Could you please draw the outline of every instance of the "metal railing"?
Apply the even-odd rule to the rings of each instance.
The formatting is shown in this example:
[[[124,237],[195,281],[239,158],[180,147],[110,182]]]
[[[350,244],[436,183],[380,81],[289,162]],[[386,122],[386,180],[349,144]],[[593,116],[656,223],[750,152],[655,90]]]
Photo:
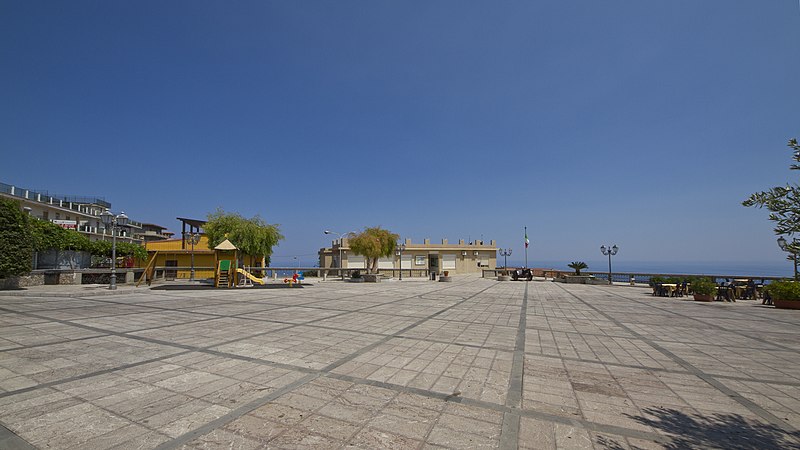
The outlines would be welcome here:
[[[343,275],[348,278],[356,271],[365,274],[367,269],[339,268],[299,267],[261,267],[241,266],[244,270],[257,277],[265,277],[275,279],[290,277],[297,273],[302,273],[321,278],[338,278]],[[191,266],[155,266],[155,279],[190,279]],[[205,279],[214,277],[216,268],[211,266],[195,266],[195,279]],[[402,269],[403,277],[414,278],[425,278],[429,276],[429,269]],[[392,277],[399,277],[401,269],[378,269],[379,274]]]
[[[100,197],[72,196],[51,196],[48,191],[41,192],[28,189],[24,189],[4,183],[0,183],[0,192],[20,198],[56,206],[90,216],[99,217],[103,210],[111,207],[111,203]],[[143,223],[133,220],[129,220],[128,227],[138,228],[142,228]]]
[[[740,279],[745,279],[762,280],[762,282],[785,279],[788,277],[766,276],[739,274],[735,275],[729,274],[698,274],[664,273],[628,272],[613,272],[611,277],[613,283],[636,284],[640,284],[649,285],[650,279],[655,277],[668,278],[688,279],[700,277],[713,279],[715,283],[720,283],[727,280]],[[574,272],[569,271],[533,269],[535,276],[549,278],[556,278],[562,275],[570,275]],[[496,269],[484,269],[481,275],[485,278],[495,277],[499,274],[507,270],[513,270],[514,268],[506,269],[502,268]],[[592,276],[598,280],[603,280],[608,281],[608,272],[592,271],[582,271],[581,275],[588,275]]]
[[[708,278],[714,280],[715,283],[720,283],[727,280],[740,279],[747,279],[767,281],[774,281],[788,278],[786,277],[767,276],[740,274],[696,274],[674,273],[654,273],[632,272],[620,272],[618,273],[612,273],[612,282],[635,284],[649,284],[651,278],[657,277],[666,278],[688,279],[693,278]],[[608,281],[608,272],[590,271],[586,271],[585,274],[594,276],[595,278]]]

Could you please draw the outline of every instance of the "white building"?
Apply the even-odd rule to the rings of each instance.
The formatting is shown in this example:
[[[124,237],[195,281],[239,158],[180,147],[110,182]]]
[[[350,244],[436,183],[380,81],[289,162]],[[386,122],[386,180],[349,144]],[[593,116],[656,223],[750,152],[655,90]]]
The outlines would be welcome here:
[[[0,182],[0,197],[6,198],[20,202],[22,208],[29,215],[38,219],[50,221],[65,228],[73,229],[86,236],[91,240],[107,240],[111,238],[110,230],[106,229],[102,223],[100,216],[106,209],[111,209],[111,204],[103,199],[90,197],[62,196],[53,196],[43,193],[6,184]],[[125,242],[142,243],[147,230],[143,229],[143,224],[134,220],[130,220],[128,226],[122,227],[117,239]],[[113,211],[117,214],[121,211]]]

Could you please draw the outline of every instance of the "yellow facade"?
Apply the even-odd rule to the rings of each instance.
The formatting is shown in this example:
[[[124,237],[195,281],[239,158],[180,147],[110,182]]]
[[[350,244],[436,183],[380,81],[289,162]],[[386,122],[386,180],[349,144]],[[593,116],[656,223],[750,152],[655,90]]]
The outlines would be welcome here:
[[[156,255],[155,265],[160,271],[163,267],[168,271],[167,278],[189,279],[191,274],[192,254],[194,255],[195,279],[214,278],[217,264],[216,252],[208,247],[208,238],[203,234],[192,252],[191,244],[185,242],[181,239],[174,239],[148,242],[144,245],[148,253],[148,260],[138,262],[139,267],[144,267],[149,264],[154,255]],[[252,257],[248,255],[240,255],[242,264],[248,266],[258,266],[263,265],[263,259],[259,257]],[[177,267],[173,271],[170,267]]]

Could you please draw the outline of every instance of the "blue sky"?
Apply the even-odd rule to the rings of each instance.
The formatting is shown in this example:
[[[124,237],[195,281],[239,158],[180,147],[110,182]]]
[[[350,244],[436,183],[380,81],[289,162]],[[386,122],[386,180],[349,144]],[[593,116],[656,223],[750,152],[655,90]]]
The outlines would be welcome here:
[[[201,218],[218,207],[280,224],[286,238],[274,253],[308,259],[330,241],[323,229],[344,232],[378,224],[411,239],[492,239],[522,255],[523,225],[532,239],[529,261],[602,260],[598,246],[617,243],[622,261],[783,261],[765,211],[739,205],[750,193],[793,180],[787,140],[800,135],[800,8],[796,0],[755,1],[697,0],[448,2],[444,1],[208,2],[3,2],[0,6],[0,182],[65,194],[103,196],[135,219],[178,229],[176,216]]]

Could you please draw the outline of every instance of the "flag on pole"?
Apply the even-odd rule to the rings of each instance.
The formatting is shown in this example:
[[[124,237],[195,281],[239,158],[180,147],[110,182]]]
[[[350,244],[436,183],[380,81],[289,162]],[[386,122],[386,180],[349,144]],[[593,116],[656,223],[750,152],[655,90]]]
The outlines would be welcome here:
[[[529,245],[529,240],[527,234],[527,230],[525,227],[525,248],[527,249]]]

